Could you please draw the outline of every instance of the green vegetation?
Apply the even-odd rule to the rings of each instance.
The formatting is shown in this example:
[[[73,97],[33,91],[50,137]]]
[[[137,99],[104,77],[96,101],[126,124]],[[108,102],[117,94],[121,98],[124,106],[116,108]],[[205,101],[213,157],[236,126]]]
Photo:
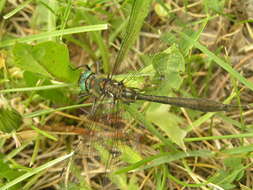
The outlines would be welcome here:
[[[138,91],[153,95],[208,98],[240,105],[252,103],[252,70],[249,65],[251,57],[249,43],[252,39],[252,19],[250,7],[246,0],[240,3],[230,0],[208,0],[198,1],[180,0],[176,1],[150,0],[96,0],[92,1],[70,0],[41,0],[11,1],[1,0],[0,5],[1,20],[0,65],[0,190],[9,189],[13,190],[22,189],[157,189],[252,189],[251,160],[253,149],[251,143],[253,135],[252,130],[252,118],[253,110],[245,111],[239,110],[227,113],[204,113],[197,111],[142,101],[115,106],[112,102],[106,99],[102,101],[101,108],[96,111],[95,124],[89,117],[94,100],[85,96],[80,96],[78,84],[81,73],[89,67],[93,71],[101,72],[105,76],[112,73],[115,80],[123,81],[126,86],[141,89]],[[120,127],[121,140],[116,140],[105,128],[113,124],[114,114]],[[91,136],[88,130],[92,126],[97,138]]]

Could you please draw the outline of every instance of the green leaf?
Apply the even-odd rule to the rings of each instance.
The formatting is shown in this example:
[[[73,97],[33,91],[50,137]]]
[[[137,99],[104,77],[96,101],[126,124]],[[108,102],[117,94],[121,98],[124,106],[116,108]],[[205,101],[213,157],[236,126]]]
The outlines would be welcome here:
[[[179,43],[179,39],[176,38],[175,34],[174,34],[170,32],[166,32],[162,34],[161,35],[160,40],[165,43],[169,45],[177,44]]]
[[[8,107],[4,107],[0,108],[0,131],[7,133],[10,133],[17,130],[21,125],[23,121],[22,122],[22,117],[15,109]]]
[[[174,89],[178,90],[183,82],[183,78],[181,76],[181,72],[185,72],[185,61],[183,55],[177,46],[174,43],[171,47],[165,50],[161,53],[156,54],[153,58],[152,64],[156,72],[155,78],[154,79],[154,83],[157,84],[158,88],[156,88],[156,94],[167,96],[171,94],[171,90]],[[166,105],[160,105],[152,103],[146,113],[146,119],[150,122],[155,124],[162,130],[163,130],[170,139],[184,150],[185,150],[184,139],[188,131],[183,130],[179,127],[180,119],[174,115],[168,112],[170,106]]]
[[[47,89],[49,90],[39,91],[34,91],[42,97],[46,99],[50,100],[58,104],[67,104],[69,101],[70,100],[66,97],[63,89]],[[42,77],[34,73],[27,71],[23,74],[25,81],[28,86],[28,87],[32,87],[37,85],[39,80],[41,80],[40,86],[52,85],[52,82],[46,78],[42,78]]]
[[[187,133],[187,131],[182,129],[179,127],[179,123],[181,122],[180,118],[175,115],[168,112],[169,108],[169,106],[167,105],[162,105],[158,106],[153,106],[148,109],[146,113],[146,118],[148,121],[153,123],[157,125],[161,130],[165,132],[168,137],[175,143],[180,146],[183,150],[185,150],[184,139]]]
[[[239,168],[243,166],[242,163],[242,158],[240,157],[230,157],[224,160],[224,165],[229,168],[234,169]]]
[[[126,174],[117,174],[119,175],[110,174],[110,176],[109,176],[112,182],[118,186],[119,188],[120,189],[124,189],[122,190],[126,189],[137,190],[140,188],[138,188],[137,179],[135,176],[136,175],[131,175],[130,181],[127,177]]]
[[[8,182],[22,175],[23,174],[25,173],[23,172],[22,172],[17,169],[13,168],[13,165],[9,162],[4,161],[3,156],[4,155],[0,154],[0,180],[3,179],[7,181]],[[15,184],[17,185],[11,187],[11,188],[8,189],[12,190],[21,189],[21,184]],[[0,187],[1,189],[1,185]]]
[[[118,148],[120,148],[122,153],[121,154],[121,160],[122,160],[128,163],[134,163],[140,161],[142,159],[140,155],[137,151],[135,151],[131,148],[130,147],[125,145],[122,145]]]
[[[74,83],[78,81],[80,74],[80,70],[72,70],[69,60],[69,55],[67,47],[63,44],[54,42],[53,41],[49,41],[38,44],[34,46],[26,44],[16,44],[13,49],[14,63],[21,68],[28,71],[42,75],[45,77],[62,81],[67,82]]]
[[[183,55],[181,53],[176,45],[174,43],[174,45],[169,48],[168,48],[161,53],[155,55],[153,61],[153,65],[157,72],[166,75],[168,75],[168,72],[172,72],[170,71],[177,72],[184,72],[185,70],[185,63]]]
[[[177,48],[181,55],[182,54],[184,56],[188,56],[189,54],[190,49],[193,47],[193,43],[184,39],[181,35],[177,35],[174,33],[170,32],[166,32],[161,36],[161,40],[167,44],[172,47],[174,46],[173,50],[174,49]],[[185,26],[184,30],[183,28],[183,33],[188,35],[191,39],[197,40],[201,37],[200,36],[205,28],[204,25],[199,30],[195,31],[190,29],[189,27]],[[207,24],[208,19],[212,19],[210,18],[208,18],[203,20],[204,23]],[[174,45],[177,44],[177,46]]]
[[[205,8],[205,10],[207,13],[210,12],[209,10],[213,11],[215,13],[223,13],[224,6],[225,4],[225,0],[205,0],[203,1]]]
[[[245,167],[242,163],[243,159],[240,157],[229,157],[224,160],[225,169],[222,169],[220,170],[209,179],[211,182],[216,184],[224,188],[225,189],[234,189],[235,185],[232,183],[237,182],[244,176],[245,171]]]
[[[154,7],[154,10],[159,17],[163,18],[169,16],[169,13],[172,9],[170,4],[169,3],[159,2],[161,3],[156,3]]]
[[[176,45],[174,45],[169,48],[165,50],[161,53],[156,54],[153,58],[152,64],[155,70],[156,70],[156,74],[154,80],[154,84],[157,84],[159,88],[155,90],[160,94],[158,95],[163,95],[167,96],[171,91],[171,89],[179,89],[183,81],[182,76],[181,78],[180,73],[185,71],[185,63],[184,58],[180,51],[179,50]]]
[[[143,125],[153,134],[157,137],[165,144],[170,148],[173,150],[176,150],[172,143],[162,135],[158,129],[154,126],[153,125],[151,122],[147,121],[145,117],[133,106],[124,105],[125,110],[139,123]]]

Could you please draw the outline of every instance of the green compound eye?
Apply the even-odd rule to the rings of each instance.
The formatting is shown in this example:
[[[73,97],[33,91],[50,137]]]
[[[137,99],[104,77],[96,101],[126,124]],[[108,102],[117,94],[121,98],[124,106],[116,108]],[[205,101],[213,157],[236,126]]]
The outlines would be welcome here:
[[[88,79],[93,73],[92,71],[85,71],[85,72],[81,74],[79,81],[79,86],[81,90],[81,92],[89,92],[90,88],[90,85],[85,86],[87,85],[85,84],[89,84],[86,82]]]

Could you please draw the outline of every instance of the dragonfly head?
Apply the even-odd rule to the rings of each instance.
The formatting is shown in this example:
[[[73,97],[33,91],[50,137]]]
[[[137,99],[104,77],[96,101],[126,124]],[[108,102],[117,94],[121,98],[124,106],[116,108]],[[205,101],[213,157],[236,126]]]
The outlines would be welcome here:
[[[88,91],[89,93],[90,87],[90,83],[87,83],[87,79],[88,80],[90,76],[94,74],[92,71],[88,70],[88,71],[83,72],[80,77],[79,82],[79,86],[81,90],[81,92],[87,93]]]

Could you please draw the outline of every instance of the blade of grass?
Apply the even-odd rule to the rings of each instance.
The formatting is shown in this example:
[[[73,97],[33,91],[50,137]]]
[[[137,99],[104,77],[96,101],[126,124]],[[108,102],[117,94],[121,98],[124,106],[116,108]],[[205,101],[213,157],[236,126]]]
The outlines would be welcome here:
[[[112,73],[116,73],[115,72],[120,64],[124,58],[130,47],[131,47],[138,36],[138,34],[144,22],[145,17],[147,16],[149,12],[149,8],[152,2],[152,0],[147,0],[143,1],[139,0],[134,0],[128,24],[126,30],[125,35],[118,54],[114,65],[113,68]]]
[[[224,114],[220,114],[220,113],[216,115],[219,117],[224,121],[228,123],[233,125],[234,126],[239,127],[237,128],[244,129],[242,128],[246,126],[242,125],[242,123],[240,123],[240,122],[229,117]]]
[[[32,125],[31,124],[31,128],[37,132],[37,133],[42,135],[54,141],[57,141],[58,140],[57,137],[56,137],[52,135],[51,135],[45,131],[42,130]]]
[[[29,165],[30,167],[34,165],[32,164],[34,164],[39,152],[40,143],[41,137],[37,135],[35,142],[35,146],[34,147],[33,152]]]
[[[47,29],[45,30],[49,31],[53,31],[56,30],[57,24],[56,25],[57,19],[57,14],[54,14],[56,13],[50,11],[50,9],[47,9],[46,12],[47,12],[46,16],[47,18],[47,27],[46,25]],[[48,2],[48,7],[52,8],[51,9],[56,11],[57,13],[57,7],[59,6],[57,0],[49,0],[51,1],[46,1],[44,2]],[[56,39],[51,37],[49,38],[47,39],[49,40],[54,40]]]
[[[240,138],[238,139],[244,138],[248,138],[253,137],[253,133],[245,133],[243,134],[238,134],[230,135],[214,136],[197,137],[191,138],[185,138],[184,141],[185,142],[203,141],[208,140],[218,140],[225,139]]]
[[[94,25],[86,26],[76,27],[60,30],[51,31],[33,35],[30,35],[25,37],[2,41],[0,44],[0,48],[14,45],[16,43],[28,43],[37,40],[46,39],[54,37],[59,36],[70,34],[86,32],[93,31],[105,30],[109,27],[108,26],[107,24],[97,24],[99,25]]]
[[[216,152],[211,151],[207,150],[192,150],[194,151],[189,151],[185,152],[181,151],[176,153],[172,152],[167,152],[163,155],[160,156],[155,159],[148,165],[146,165],[138,169],[142,170],[150,168],[154,168],[163,164],[166,164],[175,161],[179,161],[180,159],[192,157],[200,157],[205,158],[212,157],[216,155]]]
[[[6,190],[11,187],[20,182],[38,173],[46,169],[51,167],[56,164],[70,157],[74,154],[74,152],[70,152],[72,153],[63,156],[54,160],[50,161],[49,162],[45,164],[40,166],[40,167],[32,169],[30,172],[28,172],[25,174],[5,184],[4,186],[0,187],[0,190]]]
[[[183,152],[181,151],[176,153],[168,152],[157,154],[158,155],[148,157],[135,163],[123,168],[121,168],[116,171],[115,170],[115,174],[119,174],[128,172],[135,169],[140,170],[142,170],[154,167],[174,161],[184,158],[193,157],[198,157],[196,156],[203,157],[211,157],[215,155],[215,153],[211,151],[205,150],[198,150],[200,151],[195,151]],[[145,164],[150,162],[152,162],[152,163],[148,165]]]
[[[71,84],[57,84],[55,85],[49,85],[34,87],[30,87],[18,88],[8,89],[0,90],[0,93],[5,93],[18,92],[33,91],[45,90],[58,88],[62,88],[74,86]]]
[[[246,79],[235,70],[227,63],[223,60],[210,51],[204,46],[200,44],[200,43],[193,39],[192,39],[187,35],[185,33],[179,32],[183,38],[191,43],[197,48],[205,54],[212,60],[229,73],[239,81],[252,90],[253,90],[253,84]]]
[[[22,188],[22,190],[30,190],[32,186],[36,184],[38,182],[39,178],[43,177],[47,171],[43,171],[37,174],[32,177],[29,178],[29,181],[26,182]]]
[[[253,146],[251,145],[244,145],[246,146],[241,146],[228,149],[223,150],[220,152],[231,155],[236,154],[247,154],[252,152],[253,150]]]
[[[57,108],[53,109],[55,108],[46,109],[38,111],[37,111],[23,115],[25,116],[22,117],[27,118],[31,118],[40,116],[54,112],[59,111],[74,109],[80,108],[83,107],[91,106],[93,104],[91,103],[87,104],[81,104],[68,106],[64,107]]]
[[[28,0],[24,2],[16,7],[15,9],[8,13],[3,16],[4,19],[7,19],[11,17],[24,8],[30,3],[34,0]]]
[[[181,185],[185,187],[191,187],[196,188],[201,187],[208,184],[208,182],[196,184],[190,184],[183,181],[181,181],[177,178],[173,176],[173,175],[168,172],[168,177],[170,180],[175,182],[176,183]]]
[[[8,155],[4,157],[5,162],[6,161],[11,159],[19,153],[25,148],[29,145],[32,144],[30,141],[29,142],[25,142],[19,147],[11,151]]]
[[[126,173],[130,171],[140,167],[149,162],[151,162],[151,161],[164,155],[164,153],[163,153],[153,156],[148,157],[142,160],[128,166],[123,168],[121,168],[114,172],[114,174],[117,174]]]
[[[191,157],[213,157],[217,155],[216,152],[214,152],[206,150],[198,150],[200,151],[195,151],[181,152],[173,153],[169,152],[157,154],[158,155],[148,157],[142,160],[123,168],[118,169],[115,173],[115,174],[119,174],[128,172],[135,169],[141,169],[139,170],[147,169],[153,167],[154,167],[174,161],[184,158]],[[253,147],[251,145],[248,145],[244,146],[223,150],[220,152],[225,153],[230,155],[239,154],[245,154],[251,152],[252,152]],[[152,162],[152,163],[148,165],[145,164],[150,162]],[[140,167],[143,166],[145,167]]]
[[[6,2],[6,0],[1,0],[0,3],[0,13],[1,13],[5,6]]]
[[[62,30],[66,27],[67,23],[68,20],[71,13],[72,1],[68,1],[67,4],[67,5],[64,11],[63,17],[61,18],[61,22],[60,29]],[[62,36],[59,37],[62,38]]]
[[[110,71],[110,65],[109,56],[109,52],[108,48],[104,42],[103,38],[102,37],[101,33],[97,32],[92,32],[90,33],[93,39],[97,44],[100,50],[101,55],[102,57],[103,65],[103,69],[105,73],[109,73]],[[99,23],[99,20],[95,19],[97,18],[91,15],[87,12],[83,12],[85,18],[87,23],[91,25],[91,24],[95,24]]]

